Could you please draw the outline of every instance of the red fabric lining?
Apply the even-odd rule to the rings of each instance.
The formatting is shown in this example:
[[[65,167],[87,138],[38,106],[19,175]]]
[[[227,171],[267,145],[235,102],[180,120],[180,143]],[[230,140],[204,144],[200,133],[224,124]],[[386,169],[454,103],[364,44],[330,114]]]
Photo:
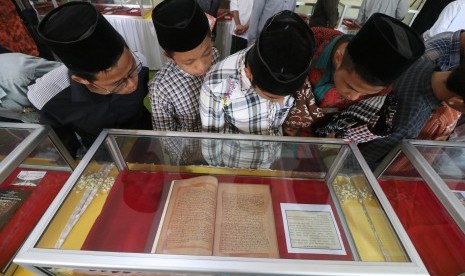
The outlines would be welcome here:
[[[159,216],[155,213],[162,212],[165,200],[161,195],[167,192],[162,189],[169,189],[170,183],[174,180],[185,179],[197,176],[189,174],[129,172],[125,171],[120,173],[109,195],[101,213],[91,230],[82,248],[84,250],[94,250],[128,252],[149,252],[153,241],[153,227],[157,227]],[[282,258],[303,259],[338,260],[353,260],[346,238],[343,233],[337,213],[334,212],[341,230],[346,250],[349,254],[344,256],[332,255],[304,254],[289,254],[287,251],[280,207],[280,203],[285,202],[290,203],[329,204],[334,208],[327,189],[325,183],[321,181],[295,180],[289,180],[277,178],[265,178],[234,176],[216,176],[220,182],[231,183],[263,184],[271,186],[279,250]],[[147,213],[134,210],[131,206],[136,206],[140,210],[145,209]]]
[[[0,230],[0,268],[4,268],[13,257],[20,246],[24,241],[60,190],[70,175],[68,172],[47,171],[44,177],[37,186],[33,187],[14,186],[10,185],[15,179],[19,172],[24,170],[33,171],[29,169],[16,169],[0,186],[7,189],[22,189],[32,191],[26,200],[16,212],[7,224]]]
[[[380,184],[393,207],[431,275],[456,275],[465,272],[465,235],[460,229],[436,197],[429,188],[427,184],[421,181],[412,181],[382,180]]]
[[[450,189],[452,190],[465,191],[465,183],[458,183],[450,181],[445,181],[449,188]]]
[[[135,252],[140,253],[145,251],[145,247],[151,228],[154,217],[160,205],[160,196],[163,190],[164,174],[160,173],[130,172],[124,170],[118,176],[112,189],[111,190],[100,214],[90,231],[81,249],[84,250],[107,251],[126,252]]]

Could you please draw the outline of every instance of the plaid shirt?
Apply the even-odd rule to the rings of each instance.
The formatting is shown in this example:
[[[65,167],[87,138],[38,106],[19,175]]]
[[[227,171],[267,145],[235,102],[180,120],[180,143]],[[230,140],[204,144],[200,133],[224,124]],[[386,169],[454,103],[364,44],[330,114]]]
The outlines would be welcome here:
[[[253,169],[270,169],[274,162],[281,157],[281,152],[282,148],[281,143],[277,142],[253,141],[245,141],[230,139],[225,140],[219,139],[210,139],[208,140],[202,140],[202,153],[205,160],[211,166],[232,168]]]
[[[453,69],[460,64],[460,35],[462,30],[454,32],[445,32],[434,36],[425,42],[425,46],[426,48],[424,56],[433,61],[434,61],[441,71],[448,71]]]
[[[170,59],[159,72],[155,76],[149,84],[149,91],[152,113],[152,125],[154,130],[171,131],[178,131],[199,132],[201,128],[199,113],[199,93],[204,77],[196,77],[185,72],[180,68]],[[215,64],[219,58],[218,50],[214,48],[212,64]]]
[[[235,133],[265,135],[282,135],[282,125],[294,102],[293,96],[286,96],[281,104],[264,99],[259,96],[253,88],[249,80],[245,75],[245,57],[248,49],[239,52],[227,58],[214,66],[206,76],[204,84],[202,86],[200,97],[200,113],[202,124],[202,130],[207,132],[226,133]]]
[[[403,139],[415,139],[430,117],[432,112],[440,103],[432,93],[431,84],[431,77],[433,69],[438,67],[443,71],[447,71],[457,67],[460,63],[460,35],[461,31],[438,34],[426,42],[426,51],[422,58],[409,68],[395,83],[394,91],[397,101],[397,109],[394,119],[393,133],[388,137],[358,145],[368,164],[373,168],[377,165],[388,152]]]
[[[396,104],[394,96],[390,94],[371,97],[363,100],[334,115],[324,126],[316,129],[315,134],[322,137],[339,137],[349,141],[362,143],[390,135],[392,128],[392,123],[396,108]]]
[[[359,147],[365,159],[373,170],[386,154],[387,154],[399,143],[404,139],[415,139],[428,120],[434,109],[438,107],[440,102],[434,95],[431,85],[431,78],[436,65],[430,60],[423,56],[408,69],[395,83],[393,92],[397,102],[396,112],[393,119],[393,129],[391,134],[387,137],[375,140],[367,143],[359,144]]]

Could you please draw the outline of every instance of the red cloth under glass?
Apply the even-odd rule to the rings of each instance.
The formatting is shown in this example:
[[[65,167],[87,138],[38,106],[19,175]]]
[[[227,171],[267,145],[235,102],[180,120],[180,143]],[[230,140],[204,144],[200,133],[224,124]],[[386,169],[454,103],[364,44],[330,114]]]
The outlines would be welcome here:
[[[172,181],[198,176],[189,174],[132,172],[122,171],[118,177],[97,220],[91,230],[82,248],[84,250],[148,253],[153,242],[153,227],[159,224],[156,220],[160,218],[166,195]],[[274,178],[267,178],[232,176],[216,176],[219,182],[228,183],[262,184],[271,186],[278,243],[281,258],[333,260],[353,260],[346,238],[341,230],[345,248],[348,254],[344,256],[316,254],[295,254],[287,253],[284,231],[280,207],[280,203],[330,204],[334,211],[335,210],[325,183],[321,181],[297,180]],[[333,212],[341,229],[340,222],[336,212]]]
[[[18,249],[32,230],[58,193],[71,174],[67,172],[47,171],[44,177],[35,187],[16,186],[10,185],[15,179],[18,173],[24,169],[16,169],[0,186],[7,189],[22,189],[31,191],[31,193],[5,226],[0,230],[0,268],[4,268],[13,257]],[[33,171],[28,169],[26,171]]]
[[[443,206],[429,188],[427,184],[422,181],[418,181],[382,180],[380,184],[418,252],[430,274],[444,276],[451,275],[455,276],[465,272],[465,235],[456,224]]]

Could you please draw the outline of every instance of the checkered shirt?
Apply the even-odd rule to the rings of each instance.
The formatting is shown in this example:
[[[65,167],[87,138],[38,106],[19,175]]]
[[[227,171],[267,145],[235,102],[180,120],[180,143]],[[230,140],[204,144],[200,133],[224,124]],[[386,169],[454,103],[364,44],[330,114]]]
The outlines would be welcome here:
[[[316,129],[315,134],[322,137],[335,137],[342,138],[348,141],[363,143],[389,135],[392,130],[392,123],[396,108],[396,103],[393,94],[370,97],[356,103],[332,117],[329,122],[322,127]]]
[[[217,139],[213,140],[202,140],[202,153],[205,160],[210,166],[231,168],[254,169],[269,169],[277,159],[281,157],[281,152],[282,148],[281,143],[277,142],[255,141],[248,141],[228,139],[227,140]]]
[[[374,140],[367,143],[359,144],[359,147],[365,159],[373,170],[376,166],[382,159],[387,154],[398,144],[404,139],[415,139],[428,120],[434,109],[438,107],[440,102],[434,95],[431,85],[431,78],[436,65],[430,60],[423,56],[416,62],[395,82],[393,94],[396,98],[397,104],[396,112],[393,119],[393,129],[391,134],[387,137]]]
[[[154,130],[167,131],[176,131],[199,132],[201,128],[199,113],[199,92],[205,77],[196,77],[185,72],[170,59],[149,83],[149,91],[152,113],[152,125]],[[219,58],[219,54],[216,48],[214,48],[212,65],[217,62]]]
[[[433,61],[439,67],[441,71],[448,71],[453,69],[460,64],[460,35],[462,30],[454,32],[446,32],[438,34],[434,36],[425,42],[425,46],[426,48],[424,56]]]
[[[206,76],[200,95],[200,113],[202,124],[202,130],[207,132],[226,133],[235,133],[265,135],[282,135],[282,125],[294,102],[293,96],[286,96],[281,104],[264,99],[259,96],[253,88],[245,74],[245,57],[248,49],[245,49],[227,58],[214,66]]]

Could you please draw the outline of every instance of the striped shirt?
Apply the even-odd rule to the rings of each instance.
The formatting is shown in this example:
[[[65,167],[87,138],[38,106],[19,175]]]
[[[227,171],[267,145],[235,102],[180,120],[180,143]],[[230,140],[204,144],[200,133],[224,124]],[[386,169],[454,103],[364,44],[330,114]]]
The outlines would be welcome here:
[[[200,113],[202,124],[202,131],[208,132],[225,133],[233,133],[282,136],[282,126],[294,102],[293,96],[286,96],[282,103],[273,102],[260,97],[251,85],[250,81],[245,75],[245,58],[248,48],[228,57],[226,59],[212,67],[206,77],[201,89],[200,100]]]
[[[185,72],[170,59],[149,83],[149,94],[151,103],[152,115],[152,125],[154,130],[167,131],[176,131],[197,132],[201,132],[201,126],[199,112],[199,96],[200,90],[204,77],[200,77],[194,76]],[[212,64],[215,64],[219,58],[219,54],[217,49],[213,48],[213,55]]]

